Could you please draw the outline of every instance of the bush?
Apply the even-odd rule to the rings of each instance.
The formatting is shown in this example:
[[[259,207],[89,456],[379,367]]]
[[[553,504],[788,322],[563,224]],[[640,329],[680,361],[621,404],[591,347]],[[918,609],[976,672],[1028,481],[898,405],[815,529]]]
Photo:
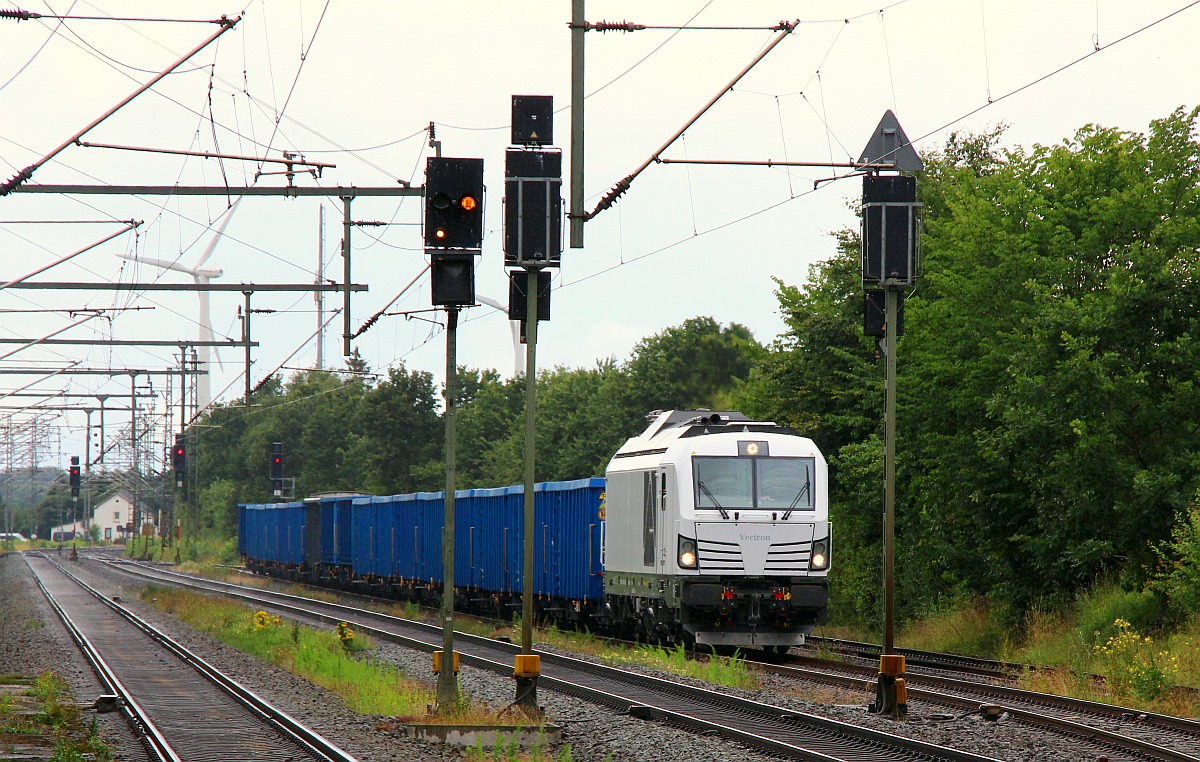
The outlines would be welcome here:
[[[1087,639],[1097,638],[1102,642],[1116,634],[1119,630],[1114,623],[1118,620],[1123,620],[1136,630],[1145,631],[1155,628],[1159,622],[1158,602],[1153,592],[1147,590],[1137,591],[1125,591],[1112,584],[1100,586],[1080,596],[1076,604],[1077,616],[1077,630]]]
[[[1200,612],[1200,508],[1195,501],[1191,501],[1186,512],[1176,515],[1170,541],[1154,548],[1160,562],[1160,569],[1149,583],[1151,588],[1166,595],[1172,607],[1186,616]],[[1200,500],[1199,492],[1196,500]]]
[[[1105,676],[1112,691],[1116,696],[1134,695],[1147,701],[1163,697],[1171,687],[1177,668],[1175,658],[1162,650],[1156,650],[1153,640],[1148,636],[1142,636],[1126,621],[1117,618],[1113,623],[1115,633],[1093,649],[1093,653],[1101,659],[1105,666]]]
[[[1009,649],[1008,635],[985,601],[968,601],[961,604],[908,624],[900,635],[900,640],[920,648],[990,658],[1002,658]]]

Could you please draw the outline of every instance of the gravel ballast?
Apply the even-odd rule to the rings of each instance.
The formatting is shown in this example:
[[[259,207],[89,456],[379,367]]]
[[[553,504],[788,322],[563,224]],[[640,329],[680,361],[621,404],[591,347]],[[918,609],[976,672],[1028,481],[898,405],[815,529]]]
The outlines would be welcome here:
[[[107,594],[120,594],[123,603],[272,703],[362,760],[412,760],[419,762],[464,758],[460,750],[408,739],[392,718],[352,714],[337,696],[309,682],[197,632],[137,599],[140,582],[87,559],[71,566],[83,578]],[[895,722],[866,713],[865,706],[872,696],[862,693],[859,706],[833,705],[808,701],[781,693],[797,693],[796,683],[767,675],[762,690],[751,692],[725,688],[720,690],[779,706],[966,750],[977,754],[1013,762],[1093,762],[1098,757],[1094,746],[1066,741],[1011,722],[993,723],[972,716],[949,722],[929,721],[928,714],[945,710],[910,704],[908,722]],[[661,760],[668,762],[757,762],[778,759],[713,736],[701,736],[656,722],[639,719],[542,688],[537,693],[549,720],[563,727],[563,742],[570,745],[570,759],[582,762]],[[0,558],[0,672],[35,674],[50,669],[68,679],[79,700],[90,700],[100,688],[34,584],[28,566],[16,555]],[[464,666],[460,675],[461,689],[473,699],[495,707],[505,707],[513,698],[513,678]],[[429,654],[378,641],[373,658],[394,664],[411,677],[434,685]],[[127,730],[123,739],[108,719],[103,730],[112,735],[122,755],[134,754]],[[644,669],[637,670],[677,682],[701,683]],[[43,628],[23,627],[34,615],[47,623]]]

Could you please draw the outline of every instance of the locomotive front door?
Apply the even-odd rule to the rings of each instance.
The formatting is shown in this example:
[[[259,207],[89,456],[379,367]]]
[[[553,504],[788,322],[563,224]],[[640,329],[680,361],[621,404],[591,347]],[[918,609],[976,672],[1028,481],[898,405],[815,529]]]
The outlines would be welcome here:
[[[658,472],[646,471],[643,476],[643,566],[652,568],[656,568],[656,560],[658,556],[656,539],[658,522],[658,505],[657,501],[658,489]]]
[[[657,531],[656,535],[657,547],[657,558],[656,571],[659,575],[668,573],[668,563],[675,541],[668,529],[674,526],[675,513],[672,506],[674,498],[673,491],[669,485],[673,485],[673,467],[662,467],[656,475]]]

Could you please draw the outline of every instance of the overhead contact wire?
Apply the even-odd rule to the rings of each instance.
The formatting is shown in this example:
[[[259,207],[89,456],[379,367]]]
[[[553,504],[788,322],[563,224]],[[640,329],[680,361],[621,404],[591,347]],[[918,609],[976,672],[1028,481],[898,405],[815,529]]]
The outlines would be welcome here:
[[[782,26],[775,38],[698,112],[668,139],[665,143],[630,174],[623,178],[605,195],[591,212],[585,213],[584,219],[591,219],[609,207],[628,190],[633,180],[652,164],[656,162],[663,153],[706,113],[750,71],[789,35],[794,31],[796,21]]]

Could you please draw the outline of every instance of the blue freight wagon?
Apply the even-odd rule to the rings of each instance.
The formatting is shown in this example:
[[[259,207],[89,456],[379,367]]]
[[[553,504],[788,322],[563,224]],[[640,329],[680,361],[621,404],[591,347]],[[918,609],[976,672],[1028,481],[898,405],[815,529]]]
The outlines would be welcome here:
[[[566,482],[538,483],[535,487],[535,531],[541,531],[542,554],[540,567],[535,543],[535,592],[558,599],[599,601],[603,593],[603,570],[601,562],[602,521],[600,507],[605,488],[605,479],[592,478]]]
[[[269,564],[284,567],[298,567],[304,560],[304,536],[305,516],[302,502],[287,503],[251,504],[239,505],[239,524],[242,532],[239,537],[239,545],[244,556]]]
[[[301,503],[239,506],[239,547],[248,561],[265,565],[312,565],[319,559],[319,576],[336,584],[360,584],[364,580],[401,595],[434,602],[441,596],[444,492],[425,492],[377,497],[348,494],[313,497],[309,510]],[[603,592],[601,499],[606,485],[602,478],[535,484],[532,589],[542,607],[579,612],[601,600]],[[524,493],[522,484],[494,489],[464,490],[456,492],[455,545],[455,585],[462,603],[503,615],[511,609],[523,589]],[[306,519],[318,523],[320,547],[309,556],[305,550]]]
[[[601,522],[599,510],[605,480],[594,478],[564,482],[536,483],[534,496],[533,593],[541,597],[596,601],[602,596],[602,568],[600,562]],[[494,489],[459,491],[456,496],[455,585],[493,593],[519,593],[522,589],[524,528],[524,485]],[[425,553],[440,550],[440,532],[433,545],[427,546]]]
[[[351,567],[353,559],[352,502],[361,495],[344,494],[320,497],[321,535],[321,562],[327,565]]]
[[[384,557],[377,565],[379,575],[405,583],[419,583],[440,582],[442,577],[441,538],[444,516],[443,492],[424,492],[370,498],[369,502],[378,535],[380,552]],[[356,504],[357,508],[366,513],[364,505]]]

